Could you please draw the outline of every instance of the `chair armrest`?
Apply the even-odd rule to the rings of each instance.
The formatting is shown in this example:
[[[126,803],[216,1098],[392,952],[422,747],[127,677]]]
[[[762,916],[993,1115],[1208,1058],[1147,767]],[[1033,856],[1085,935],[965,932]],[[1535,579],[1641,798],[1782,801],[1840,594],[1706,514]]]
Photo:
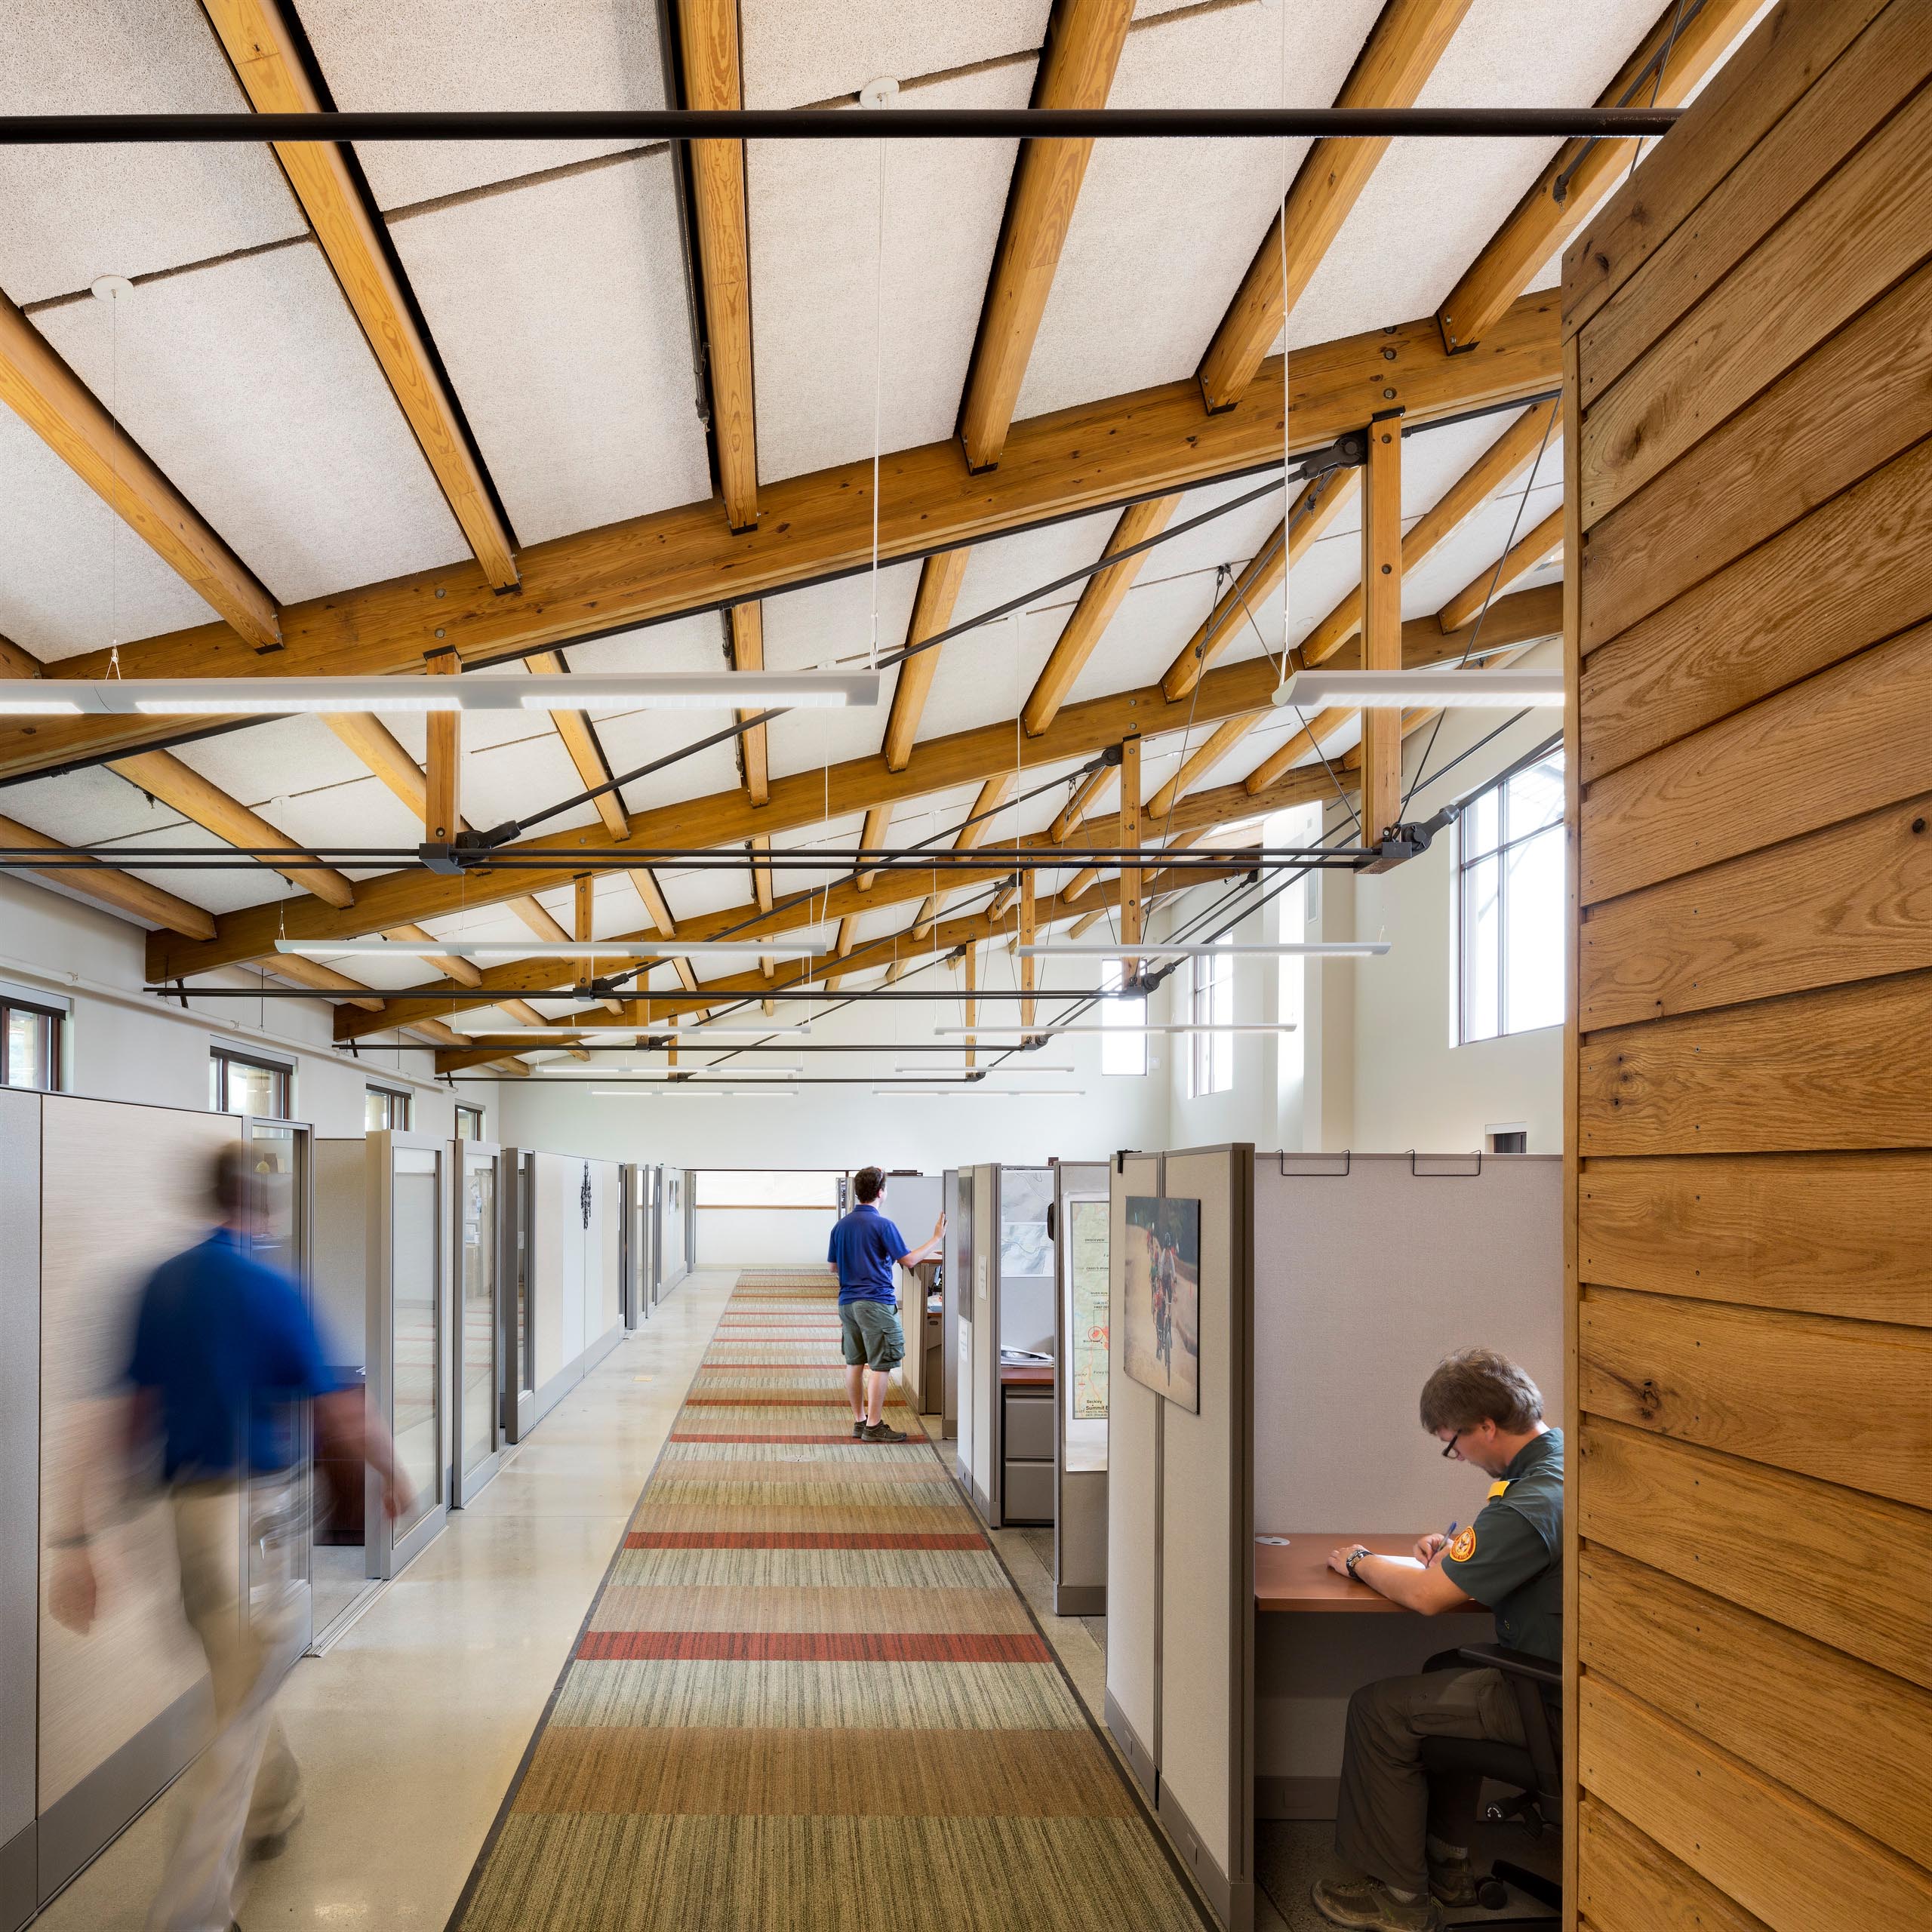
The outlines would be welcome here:
[[[1471,1665],[1496,1669],[1508,1675],[1527,1678],[1549,1688],[1560,1690],[1563,1681],[1561,1666],[1546,1659],[1497,1644],[1490,1644],[1460,1647],[1457,1655]]]

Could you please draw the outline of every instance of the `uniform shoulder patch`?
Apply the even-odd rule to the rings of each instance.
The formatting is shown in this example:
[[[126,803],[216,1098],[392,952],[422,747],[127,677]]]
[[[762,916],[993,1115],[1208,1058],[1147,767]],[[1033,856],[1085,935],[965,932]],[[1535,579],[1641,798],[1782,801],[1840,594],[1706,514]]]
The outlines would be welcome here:
[[[1462,1528],[1450,1544],[1446,1555],[1458,1562],[1468,1562],[1475,1554],[1477,1539],[1475,1526],[1472,1524]]]
[[[1493,1500],[1506,1494],[1512,1485],[1511,1480],[1497,1480],[1491,1484],[1487,1493],[1487,1500]]]

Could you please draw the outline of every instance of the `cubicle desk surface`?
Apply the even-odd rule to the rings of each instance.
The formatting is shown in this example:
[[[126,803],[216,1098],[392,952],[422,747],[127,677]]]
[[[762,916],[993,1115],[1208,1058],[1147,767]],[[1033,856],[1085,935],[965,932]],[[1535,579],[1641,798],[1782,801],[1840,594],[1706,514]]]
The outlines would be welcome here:
[[[1000,1371],[1000,1381],[1003,1387],[1051,1387],[1054,1381],[1055,1369],[1053,1364],[1030,1365],[1002,1364]]]
[[[1329,1570],[1327,1558],[1334,1549],[1361,1543],[1377,1555],[1408,1556],[1421,1532],[1404,1536],[1336,1532],[1295,1532],[1284,1546],[1257,1540],[1254,1558],[1256,1608],[1259,1613],[1320,1613],[1410,1614],[1367,1586]]]

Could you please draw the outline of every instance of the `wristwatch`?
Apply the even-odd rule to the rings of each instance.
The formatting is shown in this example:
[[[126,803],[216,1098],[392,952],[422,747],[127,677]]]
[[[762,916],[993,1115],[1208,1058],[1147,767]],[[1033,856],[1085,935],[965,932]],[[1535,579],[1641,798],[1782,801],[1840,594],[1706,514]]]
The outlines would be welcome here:
[[[1357,1545],[1345,1560],[1345,1566],[1351,1580],[1360,1580],[1356,1577],[1357,1565],[1362,1558],[1372,1553],[1366,1546]]]

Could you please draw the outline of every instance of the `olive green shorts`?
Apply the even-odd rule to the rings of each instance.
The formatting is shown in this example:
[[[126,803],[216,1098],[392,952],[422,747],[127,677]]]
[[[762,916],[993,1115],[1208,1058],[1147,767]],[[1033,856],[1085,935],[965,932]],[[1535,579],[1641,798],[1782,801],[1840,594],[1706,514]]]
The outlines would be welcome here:
[[[844,1359],[848,1366],[864,1365],[881,1374],[899,1364],[904,1355],[904,1338],[900,1319],[893,1306],[874,1300],[861,1300],[840,1304],[840,1314]]]

